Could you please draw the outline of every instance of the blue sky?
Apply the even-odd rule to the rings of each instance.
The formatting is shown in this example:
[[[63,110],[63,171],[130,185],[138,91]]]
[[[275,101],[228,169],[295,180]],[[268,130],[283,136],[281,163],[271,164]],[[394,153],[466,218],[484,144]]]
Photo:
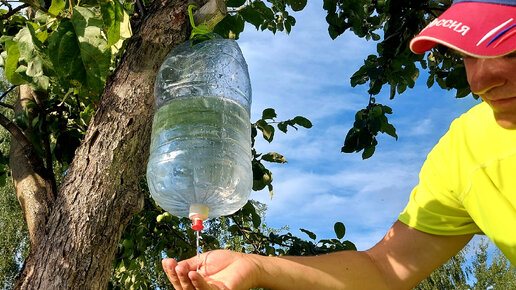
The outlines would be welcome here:
[[[290,34],[257,31],[252,27],[247,27],[238,42],[248,63],[253,90],[252,122],[259,118],[263,109],[270,107],[275,108],[278,115],[277,120],[284,120],[300,115],[309,118],[314,125],[311,129],[290,130],[288,134],[276,133],[274,141],[270,144],[262,140],[256,146],[259,152],[277,152],[285,156],[289,163],[281,165],[270,164],[268,168],[274,173],[274,198],[270,198],[268,191],[253,192],[250,198],[266,203],[268,207],[266,223],[275,229],[287,225],[294,234],[307,238],[298,228],[304,228],[314,232],[321,238],[334,238],[333,224],[339,220],[347,226],[346,238],[355,243],[359,250],[365,250],[380,240],[405,206],[411,191],[418,181],[418,172],[428,153],[447,130],[450,122],[478,102],[471,97],[455,100],[453,91],[449,92],[436,88],[428,89],[423,72],[415,87],[390,101],[387,88],[377,97],[377,102],[391,107],[394,112],[389,121],[397,128],[398,140],[386,135],[379,137],[379,145],[373,157],[363,161],[360,154],[346,154],[339,152],[345,137],[353,122],[356,111],[366,106],[368,101],[367,86],[351,88],[349,78],[360,67],[367,55],[375,53],[375,43],[365,41],[348,32],[333,41],[329,36],[321,1],[309,1],[308,6],[301,12],[294,14],[298,22]]]

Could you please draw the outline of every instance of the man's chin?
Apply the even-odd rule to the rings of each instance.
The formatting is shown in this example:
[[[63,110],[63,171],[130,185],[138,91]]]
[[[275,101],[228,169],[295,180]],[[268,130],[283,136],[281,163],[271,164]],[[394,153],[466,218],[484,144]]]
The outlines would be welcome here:
[[[507,114],[494,113],[494,116],[496,121],[498,125],[505,129],[513,130],[516,129],[516,115],[511,114],[511,115],[508,116]]]

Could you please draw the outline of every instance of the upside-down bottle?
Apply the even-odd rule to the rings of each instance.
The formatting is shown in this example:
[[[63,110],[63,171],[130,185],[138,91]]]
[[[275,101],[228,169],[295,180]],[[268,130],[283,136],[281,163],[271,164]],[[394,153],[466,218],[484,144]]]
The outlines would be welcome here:
[[[158,72],[155,84],[156,111],[153,122],[149,161],[147,167],[147,180],[152,197],[163,209],[174,215],[188,217],[194,221],[193,228],[199,232],[203,227],[201,222],[209,218],[232,214],[247,203],[252,186],[250,110],[251,98],[251,88],[247,66],[240,49],[235,41],[216,37],[196,44],[189,40],[170,52]]]

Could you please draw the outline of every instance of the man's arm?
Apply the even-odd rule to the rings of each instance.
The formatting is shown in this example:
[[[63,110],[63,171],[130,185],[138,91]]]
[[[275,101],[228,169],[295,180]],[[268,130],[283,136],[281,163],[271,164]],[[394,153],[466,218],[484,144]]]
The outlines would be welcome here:
[[[313,288],[309,285],[317,285],[335,289],[410,289],[426,277],[435,269],[446,261],[464,247],[472,237],[472,235],[451,236],[441,236],[429,234],[410,228],[398,220],[379,243],[369,250],[363,252],[351,251],[344,251],[328,255],[312,257],[297,257],[275,258],[274,263],[267,257],[259,258],[265,274],[261,281],[270,282],[264,285],[273,288],[294,289]]]
[[[314,257],[269,257],[224,251],[207,252],[204,256],[199,273],[194,272],[197,267],[197,259],[194,258],[177,264],[171,260],[164,260],[164,268],[169,278],[177,289],[209,289],[207,282],[221,289],[249,289],[249,287],[266,287],[276,289],[410,289],[464,247],[473,235],[449,236],[441,236],[424,233],[397,221],[382,240],[368,251],[346,251]]]

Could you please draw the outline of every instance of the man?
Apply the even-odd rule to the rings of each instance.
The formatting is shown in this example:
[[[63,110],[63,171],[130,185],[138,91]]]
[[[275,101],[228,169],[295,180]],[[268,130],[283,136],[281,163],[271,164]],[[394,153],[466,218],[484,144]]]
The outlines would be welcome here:
[[[279,289],[410,289],[464,247],[474,234],[485,234],[496,244],[512,263],[516,263],[516,169],[516,0],[463,0],[454,2],[452,6],[411,41],[410,48],[417,53],[423,53],[438,44],[446,45],[462,54],[471,90],[482,98],[483,102],[454,121],[447,133],[430,153],[420,173],[420,183],[413,191],[408,204],[398,220],[379,243],[367,251],[347,251],[315,257],[267,257],[224,251],[215,251],[204,254],[197,273],[198,260],[195,258],[178,263],[171,259],[164,259],[163,267],[175,289],[247,289],[258,286]]]

